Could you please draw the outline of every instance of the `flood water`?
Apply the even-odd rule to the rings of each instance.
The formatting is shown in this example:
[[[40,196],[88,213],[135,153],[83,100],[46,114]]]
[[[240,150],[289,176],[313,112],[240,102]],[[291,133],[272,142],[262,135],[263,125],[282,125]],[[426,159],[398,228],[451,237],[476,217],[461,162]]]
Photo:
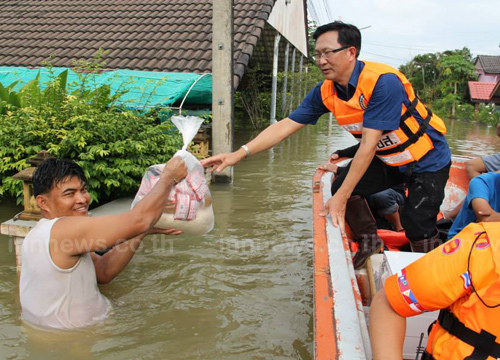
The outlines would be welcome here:
[[[325,118],[316,126],[310,126],[271,150],[242,162],[234,171],[234,185],[211,185],[217,227],[210,234],[200,237],[181,236],[145,239],[142,247],[125,270],[111,284],[99,287],[113,304],[113,313],[101,324],[81,331],[67,332],[47,332],[32,329],[21,322],[18,287],[13,246],[7,236],[0,236],[0,359],[7,359],[244,359],[313,359],[313,333],[312,282],[313,276],[312,239],[311,178],[317,165],[325,160],[332,151],[354,144],[353,138]],[[474,156],[500,151],[500,139],[496,137],[495,128],[464,122],[455,122],[449,124],[448,139],[453,153]],[[0,221],[5,221],[21,210],[11,202],[5,200],[0,206]],[[253,134],[238,133],[235,146],[246,143]]]

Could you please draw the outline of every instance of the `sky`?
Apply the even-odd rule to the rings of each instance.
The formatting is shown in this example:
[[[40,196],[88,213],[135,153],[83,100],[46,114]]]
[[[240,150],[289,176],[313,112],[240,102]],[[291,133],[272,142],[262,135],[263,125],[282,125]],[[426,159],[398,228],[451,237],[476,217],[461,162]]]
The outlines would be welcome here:
[[[419,0],[415,1],[401,0],[308,0],[308,17],[321,25],[336,20],[353,24],[362,30],[362,43],[360,59],[385,63],[397,67],[410,61],[419,54],[440,52],[468,47],[474,56],[481,55],[500,55],[500,0]]]

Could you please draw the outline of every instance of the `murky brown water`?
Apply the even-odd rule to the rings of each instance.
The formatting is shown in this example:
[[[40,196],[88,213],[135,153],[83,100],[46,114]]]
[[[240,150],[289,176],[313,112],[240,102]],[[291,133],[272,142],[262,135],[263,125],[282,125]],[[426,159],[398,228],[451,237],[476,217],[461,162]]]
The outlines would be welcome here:
[[[313,359],[312,310],[312,242],[311,177],[317,164],[324,161],[330,152],[354,143],[352,137],[324,119],[318,126],[310,126],[272,150],[243,162],[235,170],[234,185],[212,185],[211,189],[216,217],[216,228],[204,237],[179,236],[145,240],[143,247],[124,271],[112,284],[100,287],[102,291],[114,304],[114,312],[103,324],[81,331],[65,333],[53,333],[33,330],[21,323],[16,270],[12,246],[6,236],[0,236],[0,358],[15,359],[239,359]],[[448,137],[453,154],[481,155],[500,151],[500,141],[495,134],[495,129],[465,122],[453,122]],[[21,209],[10,202],[2,202],[0,206],[0,222],[9,219]],[[251,134],[239,133],[236,146],[246,142]]]

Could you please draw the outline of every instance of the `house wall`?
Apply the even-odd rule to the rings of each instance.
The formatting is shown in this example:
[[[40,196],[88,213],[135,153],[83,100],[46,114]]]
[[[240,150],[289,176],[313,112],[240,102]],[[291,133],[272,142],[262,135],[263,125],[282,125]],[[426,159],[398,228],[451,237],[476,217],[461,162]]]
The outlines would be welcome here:
[[[487,74],[481,73],[483,74],[479,74],[479,78],[478,79],[479,82],[485,82],[496,83],[500,79],[500,75],[494,74]]]
[[[485,73],[485,72],[482,67],[480,61],[476,61],[475,65],[477,76],[478,74],[478,82],[484,82],[495,83],[499,81],[500,79],[500,74],[493,74]]]

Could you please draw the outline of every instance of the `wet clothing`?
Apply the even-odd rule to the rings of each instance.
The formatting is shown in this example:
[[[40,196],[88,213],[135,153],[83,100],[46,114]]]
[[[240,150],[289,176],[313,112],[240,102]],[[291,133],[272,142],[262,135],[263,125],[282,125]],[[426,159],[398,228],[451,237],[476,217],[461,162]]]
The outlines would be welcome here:
[[[387,279],[385,283],[386,296],[393,309],[401,316],[408,317],[435,310],[448,309],[441,314],[450,313],[474,333],[489,332],[485,340],[500,342],[500,307],[488,308],[482,301],[491,307],[500,303],[500,253],[498,249],[500,238],[500,223],[471,223],[451,240],[442,245]],[[434,324],[429,335],[426,351],[436,360],[462,360],[473,354],[481,351],[480,345],[475,348],[451,334],[446,328],[451,328],[440,314],[441,323]],[[494,360],[491,356],[472,358]]]
[[[91,325],[100,321],[105,318],[110,310],[110,303],[100,292],[98,288],[94,264],[89,253],[82,255],[76,265],[69,269],[62,269],[55,265],[51,257],[49,247],[51,229],[57,219],[41,219],[25,238],[22,245],[22,268],[19,288],[23,319],[29,323],[36,326],[55,329],[73,329]]]
[[[482,159],[485,166],[486,171],[490,172],[494,172],[500,170],[500,153],[496,153],[498,154],[494,154],[483,156]]]
[[[472,179],[469,185],[468,192],[463,205],[448,233],[448,238],[452,238],[454,236],[470,223],[477,220],[475,213],[472,207],[472,200],[479,198],[486,200],[495,212],[500,212],[500,173],[486,173]]]

